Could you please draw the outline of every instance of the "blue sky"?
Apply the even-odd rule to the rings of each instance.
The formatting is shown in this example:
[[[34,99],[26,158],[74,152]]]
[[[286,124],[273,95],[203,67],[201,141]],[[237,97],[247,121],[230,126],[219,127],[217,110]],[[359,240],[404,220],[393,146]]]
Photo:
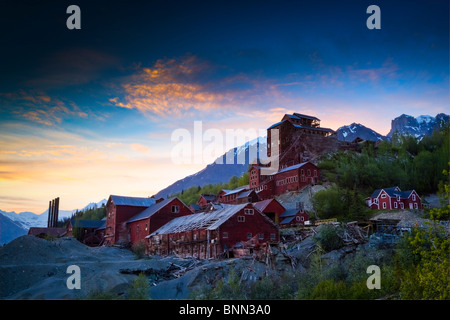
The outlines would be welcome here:
[[[1,3],[0,20],[2,49],[0,53],[0,208],[6,210],[42,212],[50,198],[61,196],[63,209],[72,209],[114,194],[144,196],[153,194],[175,181],[201,169],[207,164],[174,165],[170,158],[172,132],[180,127],[192,130],[194,121],[202,121],[204,128],[264,130],[290,111],[314,115],[322,120],[322,126],[334,129],[356,121],[386,135],[392,119],[404,113],[415,116],[448,112],[449,92],[449,1],[318,1],[126,1],[76,1],[81,10],[81,30],[68,30],[66,8],[73,3],[68,1],[7,1]],[[377,4],[381,10],[381,30],[370,30],[366,28],[367,6]]]

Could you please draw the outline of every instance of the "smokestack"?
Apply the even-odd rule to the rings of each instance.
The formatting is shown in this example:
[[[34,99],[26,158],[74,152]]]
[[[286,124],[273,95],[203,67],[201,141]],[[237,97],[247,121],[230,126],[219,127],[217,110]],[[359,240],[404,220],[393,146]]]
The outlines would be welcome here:
[[[50,227],[53,228],[54,226],[54,222],[55,206],[55,201],[53,198],[52,203],[51,216],[50,220],[51,218],[50,223]]]
[[[48,229],[50,227],[51,217],[51,213],[52,203],[50,199],[49,203],[48,216],[48,221],[47,225]]]
[[[57,227],[57,224],[59,212],[59,197],[55,199],[54,217],[53,226],[53,227]]]

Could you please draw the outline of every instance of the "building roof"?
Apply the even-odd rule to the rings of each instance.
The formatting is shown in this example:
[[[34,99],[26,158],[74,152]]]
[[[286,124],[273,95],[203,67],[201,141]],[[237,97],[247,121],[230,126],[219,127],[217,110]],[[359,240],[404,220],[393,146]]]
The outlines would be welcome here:
[[[110,195],[110,199],[114,202],[115,205],[136,206],[141,207],[150,207],[151,205],[155,204],[156,200],[154,198],[146,197],[130,197],[126,196]]]
[[[232,205],[221,204],[221,208],[214,211],[203,213],[198,213],[177,218],[172,220],[151,234],[146,238],[156,235],[175,233],[194,230],[201,229],[215,230],[226,221],[249,204],[246,204]]]
[[[268,129],[270,129],[279,125],[282,124],[282,123],[287,121],[288,120],[285,120],[278,122],[270,126]]]
[[[297,119],[305,118],[307,119],[320,121],[321,120],[316,117],[307,115],[298,113],[293,113],[295,114],[290,115],[292,114],[287,114],[289,117]]]
[[[261,212],[263,212],[266,207],[273,201],[274,201],[278,202],[279,205],[284,208],[284,206],[283,206],[275,199],[268,199],[264,200],[253,203],[254,207],[260,211]]]
[[[260,211],[262,212],[270,203],[270,202],[274,200],[275,199],[268,199],[260,201],[254,203],[253,205]]]
[[[217,196],[214,194],[201,194],[201,198],[202,196],[205,200],[209,201],[213,201],[215,200]]]
[[[409,198],[409,197],[414,190],[403,191],[402,192],[398,186],[397,187],[393,187],[387,188],[377,189],[372,193],[371,198],[377,198],[383,189],[390,197],[395,197],[399,196],[400,198],[405,199]]]
[[[284,212],[284,213],[279,216],[282,218],[291,217],[295,217],[298,213],[301,210],[299,209],[289,209]]]
[[[303,166],[308,163],[312,163],[308,161],[306,162],[305,162],[298,164],[288,167],[282,169],[277,172],[278,173],[280,173],[292,170],[297,169]]]
[[[239,193],[237,197],[237,199],[245,198],[249,196],[250,194],[256,192],[253,190],[244,190],[240,192]]]
[[[247,189],[248,186],[243,186],[232,190],[224,189],[220,190],[225,192],[222,196],[230,195],[236,193],[238,193]]]
[[[268,130],[278,126],[283,123],[287,122],[294,126],[294,127],[299,128],[309,129],[328,132],[334,133],[335,131],[329,128],[325,128],[316,126],[314,127],[296,124],[291,122],[286,119],[273,124],[268,129],[267,127]],[[300,119],[300,115],[303,118],[320,121],[320,119],[310,116],[298,114],[290,115],[291,114],[287,114],[285,115],[293,119]]]
[[[154,204],[141,212],[130,219],[126,222],[128,223],[140,220],[149,218],[154,214],[164,207],[169,204],[176,199],[179,199],[176,197],[172,198],[169,198],[162,201]]]
[[[296,124],[292,124],[294,125],[294,127],[307,129],[311,129],[321,131],[329,132],[333,132],[335,131],[329,128],[317,127],[313,127]]]
[[[291,222],[295,217],[295,215],[293,216],[287,217],[280,222],[280,225],[287,224]]]

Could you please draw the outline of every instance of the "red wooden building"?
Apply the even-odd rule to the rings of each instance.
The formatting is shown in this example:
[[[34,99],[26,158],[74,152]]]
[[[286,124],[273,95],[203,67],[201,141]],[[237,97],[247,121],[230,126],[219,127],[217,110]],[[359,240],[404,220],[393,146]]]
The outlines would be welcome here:
[[[397,209],[422,209],[421,199],[415,190],[401,191],[398,186],[394,187],[379,189],[375,190],[370,197],[366,198],[366,202],[368,206],[372,209],[399,210]]]
[[[281,221],[280,223],[280,227],[289,227],[295,225],[304,225],[306,221],[310,220],[309,219],[309,215],[305,210],[301,209],[287,209],[280,217]]]
[[[110,195],[106,205],[107,209],[106,225],[105,229],[104,244],[107,245],[112,245],[116,243],[124,243],[128,242],[128,234],[126,226],[126,222],[134,216],[156,203],[154,198],[133,197]]]
[[[74,218],[69,220],[67,227],[67,231],[66,236],[72,237],[76,236],[77,240],[89,246],[98,246],[103,241],[103,237],[96,231],[100,228],[106,223],[102,220],[90,220],[76,219]],[[78,230],[76,233],[74,229]]]
[[[202,193],[197,203],[200,207],[200,208],[204,208],[211,202],[215,201],[217,197],[217,195],[213,194],[203,194]]]
[[[217,210],[189,215],[174,219],[163,226],[148,236],[148,252],[151,254],[176,254],[182,257],[210,258],[217,257],[230,250],[238,243],[247,241],[251,239],[256,239],[259,244],[279,241],[279,230],[272,220],[258,210],[250,203],[234,205],[219,204]]]
[[[256,202],[260,200],[254,189],[248,189],[248,186],[243,186],[232,190],[228,190],[224,189],[220,191],[217,198],[218,202],[228,204],[241,204],[250,202],[251,203]]]
[[[192,214],[192,211],[179,199],[175,197],[163,200],[156,203],[139,213],[127,221],[128,239],[132,244],[144,240],[146,236],[147,236],[161,227],[173,219],[183,216]]]
[[[267,216],[278,225],[280,222],[280,217],[286,210],[280,203],[280,202],[275,199],[267,199],[254,203],[255,208],[266,215]]]
[[[252,166],[249,171],[249,186],[256,191],[260,199],[268,199],[281,194],[291,191],[301,190],[306,186],[312,184],[317,184],[320,180],[320,172],[317,166],[310,162],[304,162],[302,163],[283,168],[274,174],[270,175],[261,175],[261,167],[257,166]]]
[[[314,150],[320,150],[322,145],[327,146],[336,142],[326,138],[335,132],[332,129],[320,127],[320,119],[312,116],[296,113],[292,114],[285,114],[281,121],[270,126],[267,130],[267,156],[270,157],[274,148],[278,146],[279,158],[279,169],[303,162],[309,158],[305,153],[311,149],[312,145]],[[278,139],[272,138],[272,134],[278,132]]]

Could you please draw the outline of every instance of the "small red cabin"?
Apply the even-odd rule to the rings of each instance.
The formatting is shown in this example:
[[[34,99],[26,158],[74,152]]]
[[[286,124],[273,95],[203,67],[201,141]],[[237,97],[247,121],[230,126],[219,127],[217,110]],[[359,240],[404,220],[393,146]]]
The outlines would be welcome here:
[[[278,225],[280,221],[280,217],[286,210],[280,203],[280,202],[275,199],[267,199],[254,203],[255,208],[266,215],[267,216]]]
[[[396,210],[403,209],[422,209],[421,199],[415,190],[401,191],[399,187],[395,187],[380,189],[375,190],[371,196],[366,199],[366,204],[372,209]]]

